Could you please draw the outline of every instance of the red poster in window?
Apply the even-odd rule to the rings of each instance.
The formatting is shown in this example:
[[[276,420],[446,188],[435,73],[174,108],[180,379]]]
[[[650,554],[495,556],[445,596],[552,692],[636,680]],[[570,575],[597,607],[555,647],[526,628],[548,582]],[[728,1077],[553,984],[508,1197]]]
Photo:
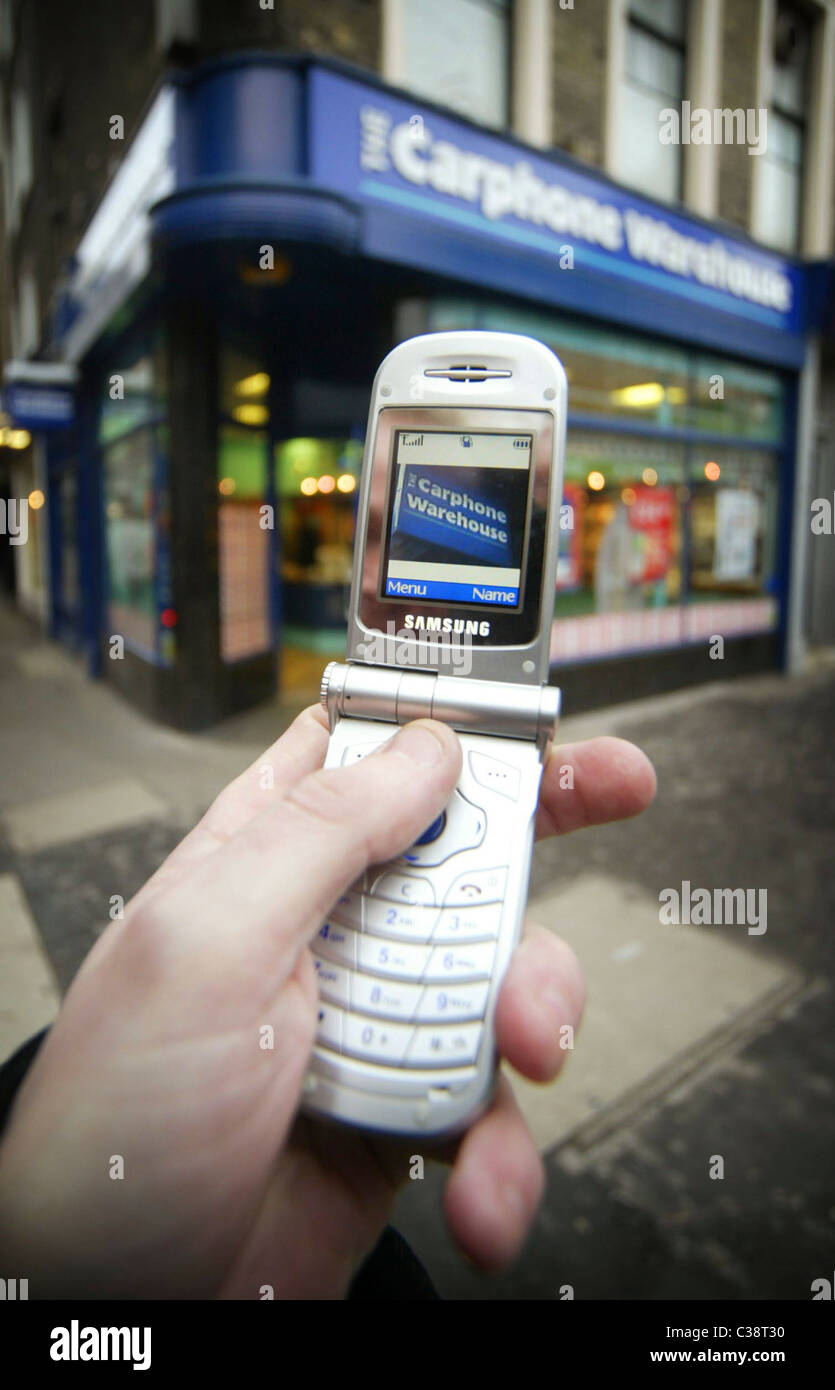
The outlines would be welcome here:
[[[651,582],[664,578],[668,570],[672,556],[673,523],[675,512],[675,494],[672,488],[637,486],[632,489],[636,496],[628,509],[629,525],[632,538],[629,581],[634,584]]]

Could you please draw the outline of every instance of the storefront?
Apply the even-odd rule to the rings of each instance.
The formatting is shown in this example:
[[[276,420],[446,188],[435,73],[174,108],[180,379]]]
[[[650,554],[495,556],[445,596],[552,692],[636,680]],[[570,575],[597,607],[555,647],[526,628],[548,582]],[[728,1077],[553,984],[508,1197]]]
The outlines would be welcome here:
[[[411,333],[470,326],[530,333],[554,347],[569,373],[569,422],[563,529],[552,644],[555,676],[582,706],[716,676],[780,666],[786,641],[800,375],[815,328],[807,268],[765,251],[737,234],[636,197],[583,165],[496,136],[335,64],[251,55],[201,67],[162,88],[79,249],[78,266],[56,320],[56,345],[81,371],[73,436],[50,435],[48,472],[53,582],[54,631],[87,647],[90,664],[160,720],[199,728],[288,686],[314,689],[324,659],[342,652],[356,496],[371,379],[384,352]]]

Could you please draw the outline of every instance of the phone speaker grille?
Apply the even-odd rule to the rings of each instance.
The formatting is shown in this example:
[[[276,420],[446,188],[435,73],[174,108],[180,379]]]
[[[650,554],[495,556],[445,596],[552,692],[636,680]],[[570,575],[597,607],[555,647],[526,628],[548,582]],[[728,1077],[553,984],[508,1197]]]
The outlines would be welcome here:
[[[512,373],[510,368],[489,368],[484,364],[458,363],[442,367],[424,369],[424,375],[430,378],[464,382],[475,382],[510,377]]]

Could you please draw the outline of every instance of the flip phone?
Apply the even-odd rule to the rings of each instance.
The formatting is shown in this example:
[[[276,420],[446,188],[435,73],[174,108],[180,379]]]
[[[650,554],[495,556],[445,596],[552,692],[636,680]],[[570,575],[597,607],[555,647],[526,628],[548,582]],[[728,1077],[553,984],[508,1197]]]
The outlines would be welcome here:
[[[561,509],[567,390],[563,365],[544,344],[519,335],[473,331],[424,335],[401,343],[384,359],[374,381],[358,509],[346,663],[331,663],[323,674],[321,695],[331,723],[327,767],[355,762],[393,736],[398,726],[424,715],[447,723],[459,733],[463,754],[461,777],[445,810],[396,861],[371,867],[336,904],[312,944],[320,994],[317,1035],[303,1092],[303,1109],[371,1130],[426,1136],[450,1136],[465,1129],[489,1103],[497,1074],[493,1018],[499,987],[523,925],[542,765],[559,716],[560,691],[547,685]]]

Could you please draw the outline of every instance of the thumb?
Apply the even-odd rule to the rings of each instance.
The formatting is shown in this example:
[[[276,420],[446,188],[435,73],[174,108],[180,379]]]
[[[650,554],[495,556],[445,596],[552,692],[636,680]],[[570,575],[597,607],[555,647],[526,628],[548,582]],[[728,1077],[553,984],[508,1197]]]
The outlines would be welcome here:
[[[370,864],[384,862],[405,850],[440,813],[452,793],[461,769],[461,746],[456,734],[440,722],[424,719],[406,726],[374,753],[352,765],[316,771],[301,778],[278,802],[249,821],[222,849],[207,858],[164,896],[153,901],[153,915],[167,918],[156,945],[166,959],[160,962],[168,988],[178,987],[172,972],[182,971],[189,982],[186,997],[194,998],[198,979],[207,977],[205,959],[212,961],[210,988],[215,1011],[218,1005],[217,972],[223,971],[224,994],[233,1011],[236,975],[249,1002],[267,1001],[295,966],[300,948],[313,937],[336,900]]]

